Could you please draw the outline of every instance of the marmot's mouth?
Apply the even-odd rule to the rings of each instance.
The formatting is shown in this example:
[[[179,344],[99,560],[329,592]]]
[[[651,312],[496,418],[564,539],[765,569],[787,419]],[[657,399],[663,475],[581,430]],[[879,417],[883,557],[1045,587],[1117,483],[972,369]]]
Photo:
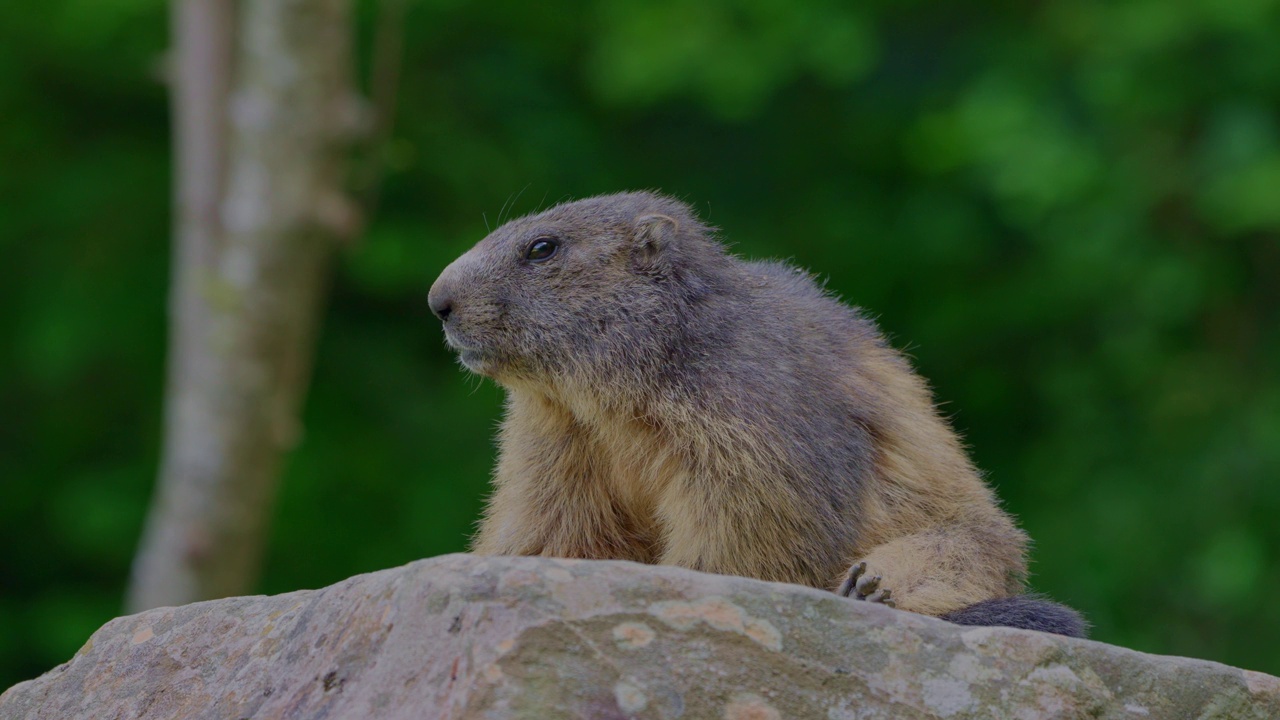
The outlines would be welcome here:
[[[479,352],[479,349],[461,337],[457,332],[446,326],[444,330],[446,343],[451,349],[458,353],[469,352]]]
[[[494,368],[494,355],[482,350],[466,348],[456,348],[459,362],[469,371],[482,376],[492,376]]]
[[[478,374],[485,374],[485,368],[487,360],[491,359],[491,354],[482,348],[473,346],[462,340],[446,326],[445,333],[447,345],[456,353],[461,364],[469,370]]]

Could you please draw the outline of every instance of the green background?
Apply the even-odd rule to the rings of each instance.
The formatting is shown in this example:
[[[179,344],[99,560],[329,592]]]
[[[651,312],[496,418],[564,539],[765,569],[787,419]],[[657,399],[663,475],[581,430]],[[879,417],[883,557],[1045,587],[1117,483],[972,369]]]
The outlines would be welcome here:
[[[632,188],[660,188],[688,200],[745,255],[786,257],[827,277],[834,292],[874,313],[897,344],[911,352],[1002,497],[1036,541],[1033,586],[1087,613],[1098,639],[1151,652],[1193,655],[1280,674],[1280,11],[1277,0],[1127,0],[1116,2],[848,2],[627,0],[463,3],[438,0],[409,6],[403,89],[379,213],[360,242],[342,250],[320,343],[303,444],[290,458],[260,589],[269,593],[322,586],[352,575],[464,548],[486,486],[501,392],[465,376],[446,352],[425,295],[438,271],[486,232],[505,204],[517,215],[558,200]],[[161,75],[167,8],[156,0],[0,2],[0,689],[68,659],[98,625],[116,615],[156,469],[160,433],[170,219],[169,118]],[[360,37],[367,58],[373,8],[361,6]]]

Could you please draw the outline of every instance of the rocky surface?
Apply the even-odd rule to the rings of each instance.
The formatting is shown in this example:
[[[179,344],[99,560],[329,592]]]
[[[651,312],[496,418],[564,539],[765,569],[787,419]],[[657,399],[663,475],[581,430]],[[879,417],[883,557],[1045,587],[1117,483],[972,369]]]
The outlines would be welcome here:
[[[0,695],[0,718],[40,720],[166,718],[224,720],[286,718],[420,719],[427,718],[671,718],[749,720],[784,718],[1280,718],[1280,678],[1197,660],[1155,656],[1097,643],[1009,629],[964,627],[800,587],[627,563],[452,555],[353,578],[328,588],[270,597],[243,597],[150,611],[108,622],[70,662]]]

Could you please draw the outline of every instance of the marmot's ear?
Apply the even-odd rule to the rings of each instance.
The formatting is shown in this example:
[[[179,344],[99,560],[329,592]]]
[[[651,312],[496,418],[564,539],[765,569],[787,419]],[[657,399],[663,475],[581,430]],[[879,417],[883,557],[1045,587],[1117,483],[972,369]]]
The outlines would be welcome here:
[[[633,256],[639,267],[652,267],[659,263],[660,258],[675,236],[679,226],[676,220],[666,215],[654,213],[641,216],[636,220]]]

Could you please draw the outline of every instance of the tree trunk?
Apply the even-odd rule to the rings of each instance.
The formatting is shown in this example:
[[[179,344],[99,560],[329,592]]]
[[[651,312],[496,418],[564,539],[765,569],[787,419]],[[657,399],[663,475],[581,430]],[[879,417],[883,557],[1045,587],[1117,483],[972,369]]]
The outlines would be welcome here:
[[[174,25],[177,67],[174,97],[177,219],[165,436],[160,478],[134,568],[127,604],[130,611],[250,592],[256,579],[284,453],[296,444],[329,261],[337,241],[354,232],[357,215],[344,193],[349,147],[360,108],[352,81],[350,0],[242,0],[233,44],[232,0],[176,0]],[[234,87],[227,88],[234,43]]]

